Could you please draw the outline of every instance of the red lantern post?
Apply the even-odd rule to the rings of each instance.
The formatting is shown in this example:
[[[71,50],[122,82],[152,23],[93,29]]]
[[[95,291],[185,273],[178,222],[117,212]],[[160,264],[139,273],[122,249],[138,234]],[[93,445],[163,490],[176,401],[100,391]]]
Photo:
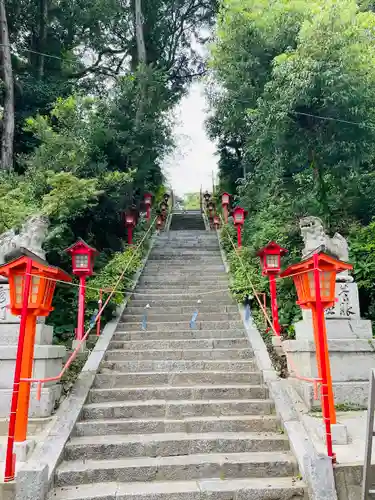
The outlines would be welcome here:
[[[73,274],[79,277],[80,282],[79,289],[78,312],[78,316],[76,334],[76,341],[81,341],[84,336],[85,303],[86,287],[86,278],[92,275],[93,273],[94,258],[98,253],[96,249],[88,245],[83,239],[79,238],[79,240],[64,251],[72,256],[72,260]]]
[[[230,194],[226,192],[225,191],[222,195],[222,205],[224,217],[224,220],[227,225],[228,222],[229,207],[230,201]]]
[[[125,216],[125,225],[127,228],[127,239],[128,245],[132,245],[133,231],[134,228],[136,224],[135,219],[135,217],[133,213],[126,213]]]
[[[287,253],[287,250],[276,243],[272,241],[259,251],[257,255],[261,258],[262,270],[262,276],[269,276],[270,291],[273,326],[277,336],[280,336],[280,329],[278,313],[277,299],[276,280],[281,268],[281,257]]]
[[[213,223],[216,230],[218,230],[220,226],[220,219],[218,215],[215,215],[213,219]]]
[[[156,218],[156,222],[157,230],[161,231],[160,230],[162,229],[163,225],[163,220],[162,215],[158,215],[157,220]]]
[[[334,462],[335,457],[332,450],[331,424],[336,424],[336,418],[328,346],[324,313],[324,309],[331,307],[336,302],[335,293],[336,274],[353,268],[351,265],[333,258],[323,253],[319,253],[297,264],[291,266],[279,275],[283,277],[292,276],[296,287],[298,298],[297,304],[302,308],[312,310],[314,334],[318,373],[322,383],[321,392],[323,417],[326,429],[327,452]]]
[[[30,382],[21,382],[21,378],[31,378],[33,363],[36,326],[36,320],[38,316],[48,316],[53,309],[51,306],[53,295],[57,281],[71,282],[71,277],[60,269],[48,265],[48,263],[31,252],[22,249],[19,257],[0,267],[0,275],[8,277],[10,292],[10,309],[12,314],[21,316],[20,328],[17,351],[9,424],[4,481],[9,482],[14,480],[15,474],[15,456],[13,452],[14,442],[24,442],[27,436],[28,416],[30,395]]]
[[[149,221],[151,216],[152,196],[152,194],[150,193],[145,193],[144,196],[144,201],[146,208],[146,217],[147,221]]]
[[[244,225],[245,219],[247,215],[247,211],[240,207],[236,207],[233,212],[234,224],[237,228],[237,232],[238,248],[241,248],[242,244],[241,233],[243,225]]]

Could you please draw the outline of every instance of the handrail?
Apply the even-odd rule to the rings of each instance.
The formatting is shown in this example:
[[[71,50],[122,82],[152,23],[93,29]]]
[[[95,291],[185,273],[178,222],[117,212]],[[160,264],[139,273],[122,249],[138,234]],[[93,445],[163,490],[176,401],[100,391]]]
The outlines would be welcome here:
[[[369,384],[368,410],[367,415],[367,422],[366,435],[365,450],[363,474],[363,478],[361,500],[369,500],[370,495],[374,494],[375,490],[371,489],[372,484],[371,477],[371,467],[372,445],[374,433],[374,422],[375,400],[375,370],[371,369]]]
[[[235,244],[222,218],[221,214],[219,214],[221,221],[222,227],[227,230],[227,234],[232,245],[234,249],[236,255],[239,260],[242,267],[245,275],[249,283],[253,293],[259,304],[259,306],[270,328],[273,332],[275,336],[277,333],[271,320],[265,308],[262,303],[254,286],[246,270],[246,268]],[[311,378],[302,376],[297,373],[293,363],[291,357],[289,357],[289,361],[292,367],[293,373],[293,377],[299,380],[305,381],[313,384],[314,388],[314,399],[318,399],[318,390],[319,386],[323,381],[319,378]]]
[[[110,300],[114,294],[124,275],[136,254],[136,252],[144,242],[150,231],[154,226],[156,220],[156,216],[139,243],[135,248],[135,250],[129,261],[122,272],[106,300],[99,311],[93,323],[89,327],[84,336],[80,341],[68,359],[65,365],[57,376],[39,379],[27,378],[21,378],[20,382],[38,383],[36,396],[39,401],[41,397],[42,384],[49,382],[59,381],[68,369],[80,351],[82,346],[88,337]]]

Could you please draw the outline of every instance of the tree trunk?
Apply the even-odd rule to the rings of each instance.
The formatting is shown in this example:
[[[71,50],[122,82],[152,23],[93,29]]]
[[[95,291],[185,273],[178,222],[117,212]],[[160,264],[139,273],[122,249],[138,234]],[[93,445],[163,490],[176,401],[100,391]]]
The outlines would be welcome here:
[[[135,0],[135,21],[136,39],[137,43],[138,61],[139,64],[146,64],[146,51],[144,38],[143,23],[142,5],[141,0]]]
[[[13,168],[13,148],[15,123],[14,108],[14,86],[12,66],[10,50],[8,28],[5,5],[5,0],[0,0],[0,40],[1,44],[0,49],[0,57],[3,83],[4,87],[4,107],[2,125],[1,152],[1,169],[11,171]]]
[[[37,58],[36,75],[38,80],[42,79],[44,75],[44,68],[45,58],[44,54],[46,50],[47,33],[48,19],[48,0],[39,0],[39,25],[38,42],[37,49],[40,53]]]
[[[143,22],[142,5],[141,0],[135,0],[135,31],[137,46],[138,65],[138,69],[140,69],[139,75],[140,83],[140,88],[139,105],[137,110],[135,124],[138,131],[144,113],[144,109],[146,93],[146,77],[145,72],[147,63],[145,42],[144,39]]]

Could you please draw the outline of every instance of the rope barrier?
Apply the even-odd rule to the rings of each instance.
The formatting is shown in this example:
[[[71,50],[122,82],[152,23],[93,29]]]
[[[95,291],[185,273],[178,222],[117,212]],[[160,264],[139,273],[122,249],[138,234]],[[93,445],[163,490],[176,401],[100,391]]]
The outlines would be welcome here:
[[[32,384],[37,383],[37,399],[40,400],[42,387],[42,384],[55,381],[59,381],[68,369],[80,351],[82,346],[87,339],[93,328],[102,314],[115,292],[136,254],[135,252],[134,252],[115,284],[104,303],[99,310],[97,315],[91,326],[87,330],[84,336],[78,344],[67,361],[58,376],[43,379],[23,378],[19,380],[22,382],[28,382]],[[153,227],[157,217],[155,217],[148,229],[135,249],[138,250],[143,243]]]
[[[276,331],[270,318],[258,295],[258,294],[247,272],[246,268],[244,264],[241,256],[228,230],[227,225],[225,225],[223,220],[221,214],[219,214],[221,220],[222,226],[227,232],[227,234],[246,277],[254,295],[258,302],[260,308],[268,324],[274,335],[276,335]],[[308,382],[313,384],[314,388],[314,399],[318,399],[319,388],[322,383],[322,379],[316,378],[310,378],[299,375],[292,360],[292,356],[289,355],[288,359],[292,369],[291,376],[296,379]],[[302,274],[308,271],[302,271],[299,273],[295,273],[294,275]],[[320,269],[317,270],[321,271]]]

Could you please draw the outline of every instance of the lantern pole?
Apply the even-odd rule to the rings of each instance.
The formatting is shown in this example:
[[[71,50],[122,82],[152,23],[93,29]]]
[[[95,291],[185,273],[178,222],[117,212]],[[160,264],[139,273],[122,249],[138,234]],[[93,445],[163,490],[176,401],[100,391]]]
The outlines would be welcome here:
[[[324,382],[326,379],[329,408],[329,413],[332,425],[336,423],[336,413],[334,403],[331,372],[327,338],[324,314],[324,309],[321,298],[319,262],[318,258],[318,254],[314,254],[313,258],[314,266],[314,275],[315,287],[319,285],[316,289],[316,305],[313,309],[314,318],[313,319],[313,323],[317,328],[317,337],[319,345],[319,353],[317,359],[321,367],[321,376]],[[324,379],[323,366],[325,370],[325,377]]]
[[[127,229],[128,245],[132,245],[132,232],[133,234],[132,226],[130,225],[128,225]]]
[[[32,259],[27,259],[24,285],[22,311],[21,316],[20,327],[14,376],[14,380],[9,421],[8,440],[7,445],[5,469],[4,482],[10,482],[14,480],[15,476],[15,466],[16,456],[13,452],[15,435],[17,410],[18,404],[20,383],[22,362],[22,358],[25,341],[29,297],[31,285],[32,263]]]
[[[237,224],[237,236],[238,244],[238,248],[241,248],[242,247],[241,232],[241,224]]]
[[[331,424],[335,423],[336,419],[333,396],[329,357],[324,318],[324,310],[321,298],[320,285],[320,278],[318,254],[314,254],[313,258],[314,268],[314,278],[316,303],[312,310],[317,328],[318,345],[316,347],[319,351],[320,367],[322,383],[321,388],[322,409],[326,432],[327,455],[335,462],[335,456],[332,449],[332,439]]]
[[[86,285],[86,275],[80,275],[79,277],[80,281],[79,288],[78,314],[78,320],[76,338],[77,341],[81,341],[84,336],[84,329],[85,311],[85,307]]]
[[[271,273],[269,273],[270,294],[271,304],[272,315],[273,321],[273,325],[275,332],[278,337],[280,337],[280,328],[278,312],[277,298],[276,279],[275,274]]]
[[[228,205],[226,204],[224,205],[223,206],[223,212],[225,224],[228,224]]]

